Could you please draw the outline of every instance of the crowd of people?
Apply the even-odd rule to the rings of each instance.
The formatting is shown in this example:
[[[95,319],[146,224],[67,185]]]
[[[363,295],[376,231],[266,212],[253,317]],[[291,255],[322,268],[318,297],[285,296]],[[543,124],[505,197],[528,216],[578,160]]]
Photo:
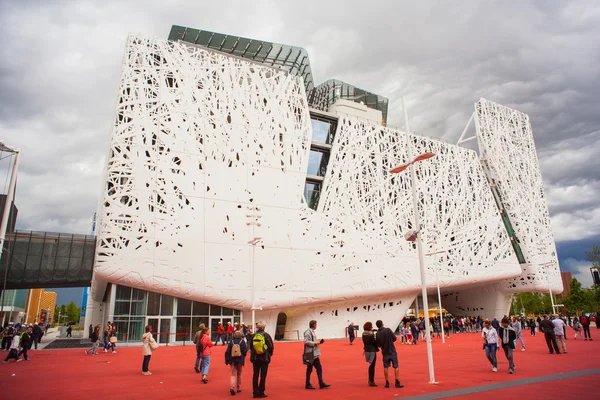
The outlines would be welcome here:
[[[8,363],[10,359],[14,359],[18,362],[22,361],[21,355],[26,362],[30,360],[28,352],[33,346],[36,351],[45,331],[37,322],[28,325],[22,324],[14,324],[13,322],[9,322],[6,326],[0,329],[1,345],[0,349],[9,352],[3,362],[4,363]]]

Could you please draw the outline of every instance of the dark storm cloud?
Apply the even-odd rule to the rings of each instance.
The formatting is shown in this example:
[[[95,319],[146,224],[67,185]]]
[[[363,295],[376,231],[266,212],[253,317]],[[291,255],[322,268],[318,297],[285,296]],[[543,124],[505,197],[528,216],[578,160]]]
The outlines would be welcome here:
[[[403,126],[400,96],[407,98],[412,130],[455,143],[470,116],[474,104],[481,96],[530,114],[557,241],[600,237],[600,228],[590,216],[600,217],[600,207],[595,199],[600,193],[599,103],[600,81],[600,7],[593,2],[462,1],[458,2],[358,1],[302,3],[259,1],[250,6],[242,1],[215,3],[178,1],[166,2],[140,1],[0,2],[0,34],[2,38],[0,74],[0,138],[23,149],[17,202],[20,209],[19,227],[87,233],[96,208],[112,120],[126,35],[131,32],[148,37],[166,38],[172,23],[304,47],[309,51],[316,84],[334,77],[390,98],[389,124]],[[572,221],[577,221],[578,229],[572,229]]]

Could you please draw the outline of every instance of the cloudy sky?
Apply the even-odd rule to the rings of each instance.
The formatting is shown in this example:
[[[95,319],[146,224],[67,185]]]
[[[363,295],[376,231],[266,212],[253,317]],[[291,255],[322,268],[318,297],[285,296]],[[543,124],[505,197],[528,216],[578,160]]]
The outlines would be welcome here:
[[[271,1],[51,1],[0,1],[0,140],[23,149],[17,194],[18,228],[89,234],[101,187],[101,178],[115,106],[125,40],[129,33],[165,40],[173,24],[300,46],[308,49],[316,84],[334,77],[390,98],[389,124],[402,125],[401,95],[407,97],[412,129],[424,135],[456,142],[480,96],[530,114],[562,269],[572,271],[583,283],[592,283],[584,253],[600,240],[600,4],[594,1],[386,1],[311,1],[293,2]],[[6,164],[3,160],[0,190],[5,191]]]

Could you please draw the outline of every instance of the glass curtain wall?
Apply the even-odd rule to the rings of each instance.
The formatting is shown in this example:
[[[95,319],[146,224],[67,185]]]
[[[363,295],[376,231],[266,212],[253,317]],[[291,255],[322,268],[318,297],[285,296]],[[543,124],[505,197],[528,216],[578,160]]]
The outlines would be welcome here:
[[[207,327],[211,318],[225,319],[240,323],[240,311],[224,307],[212,305],[153,292],[149,292],[124,286],[116,285],[113,321],[117,327],[119,341],[140,341],[144,331],[146,320],[173,320],[168,332],[161,333],[161,342],[166,343],[173,333],[176,341],[180,342],[192,340],[200,324],[204,323]],[[160,329],[164,329],[166,325],[162,321]]]

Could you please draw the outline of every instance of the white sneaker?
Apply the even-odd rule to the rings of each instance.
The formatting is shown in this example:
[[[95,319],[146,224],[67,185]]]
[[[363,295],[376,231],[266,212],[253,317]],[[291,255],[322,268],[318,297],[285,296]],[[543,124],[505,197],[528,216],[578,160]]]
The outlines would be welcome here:
[[[105,353],[109,351],[106,349],[103,350],[104,354]]]
[[[523,347],[521,351],[526,351],[525,347],[524,349]]]
[[[113,350],[112,353],[117,353],[117,351],[115,350]]]
[[[85,354],[88,355],[88,351],[86,349]]]
[[[495,367],[493,367],[492,370],[493,372],[497,372],[497,368]]]

